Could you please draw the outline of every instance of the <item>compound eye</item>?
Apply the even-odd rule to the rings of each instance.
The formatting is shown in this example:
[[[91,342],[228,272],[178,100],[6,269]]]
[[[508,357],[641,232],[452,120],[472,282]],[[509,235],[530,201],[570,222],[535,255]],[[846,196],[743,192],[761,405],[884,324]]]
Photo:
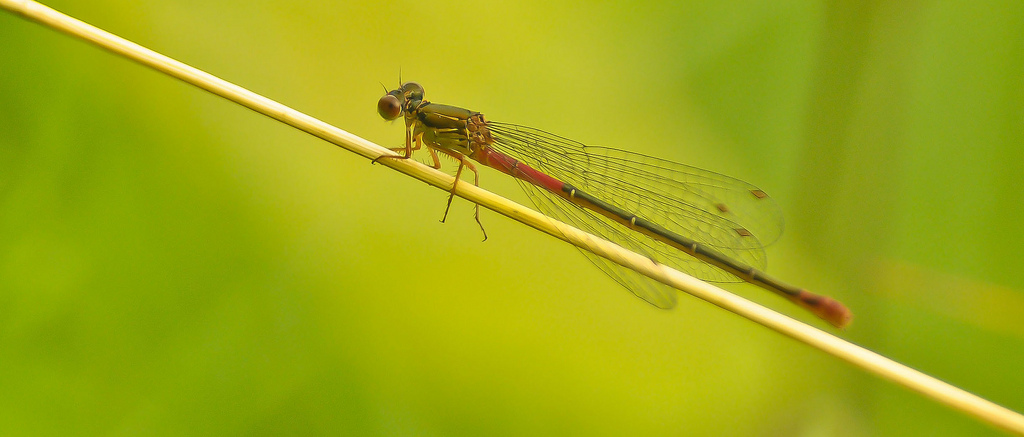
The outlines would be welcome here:
[[[402,112],[401,104],[398,98],[393,95],[389,94],[379,99],[377,109],[380,116],[386,120],[394,120],[400,116]]]
[[[402,85],[402,89],[405,96],[407,100],[415,101],[416,100],[423,100],[425,92],[423,87],[419,84],[415,82],[407,82]]]

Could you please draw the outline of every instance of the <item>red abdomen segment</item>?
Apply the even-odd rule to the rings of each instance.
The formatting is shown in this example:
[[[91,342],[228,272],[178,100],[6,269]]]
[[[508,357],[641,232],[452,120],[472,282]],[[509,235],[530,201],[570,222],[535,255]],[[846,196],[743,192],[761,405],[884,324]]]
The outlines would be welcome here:
[[[551,192],[564,198],[568,198],[563,191],[565,184],[551,176],[537,170],[524,163],[491,148],[485,146],[477,149],[470,157],[475,160],[489,167],[493,168],[517,178],[546,189]]]

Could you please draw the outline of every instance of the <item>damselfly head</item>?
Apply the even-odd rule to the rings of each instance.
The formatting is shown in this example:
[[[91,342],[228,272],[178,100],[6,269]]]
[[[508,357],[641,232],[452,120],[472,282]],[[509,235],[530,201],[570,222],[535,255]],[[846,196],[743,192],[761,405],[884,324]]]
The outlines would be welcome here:
[[[424,95],[424,90],[422,86],[414,82],[406,82],[398,89],[390,91],[378,101],[378,113],[386,120],[395,120],[407,109],[406,106],[411,104],[414,109],[423,99]]]
[[[419,84],[415,82],[405,82],[401,88],[406,100],[409,101],[418,101],[423,100],[425,92],[423,87]]]
[[[394,90],[379,99],[377,109],[380,116],[386,120],[396,120],[402,113],[402,100],[399,99],[402,95],[400,90]]]

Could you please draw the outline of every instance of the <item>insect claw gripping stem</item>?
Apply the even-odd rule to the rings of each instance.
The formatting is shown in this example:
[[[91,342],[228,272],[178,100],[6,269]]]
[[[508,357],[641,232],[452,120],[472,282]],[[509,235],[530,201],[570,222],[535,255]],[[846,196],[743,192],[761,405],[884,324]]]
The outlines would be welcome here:
[[[384,159],[397,159],[401,160],[410,158],[409,156],[393,155],[381,155],[371,161],[371,165],[372,165],[376,164],[379,160]]]

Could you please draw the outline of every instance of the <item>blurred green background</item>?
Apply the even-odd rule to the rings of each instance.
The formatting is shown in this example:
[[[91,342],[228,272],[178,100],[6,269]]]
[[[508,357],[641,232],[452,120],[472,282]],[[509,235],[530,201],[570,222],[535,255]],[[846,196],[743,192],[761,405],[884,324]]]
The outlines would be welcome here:
[[[997,435],[997,430],[694,298],[683,296],[674,311],[659,311],[620,288],[567,245],[488,211],[482,217],[491,238],[482,244],[469,202],[457,200],[447,224],[439,224],[447,194],[187,85],[8,13],[0,13],[0,433],[7,435],[741,435],[746,436]],[[723,172],[757,184],[778,199],[787,215],[787,233],[769,249],[770,273],[848,303],[857,316],[847,338],[1017,411],[1024,410],[1024,279],[1021,275],[1024,240],[1024,2],[801,2],[787,1],[619,3],[512,2],[52,1],[52,7],[390,147],[402,143],[402,124],[380,121],[375,100],[401,79],[422,82],[430,100],[481,110],[493,119],[530,125],[586,142],[626,148]],[[736,284],[726,288],[818,326],[825,324],[754,287]],[[485,169],[483,186],[526,202],[514,181]]]

